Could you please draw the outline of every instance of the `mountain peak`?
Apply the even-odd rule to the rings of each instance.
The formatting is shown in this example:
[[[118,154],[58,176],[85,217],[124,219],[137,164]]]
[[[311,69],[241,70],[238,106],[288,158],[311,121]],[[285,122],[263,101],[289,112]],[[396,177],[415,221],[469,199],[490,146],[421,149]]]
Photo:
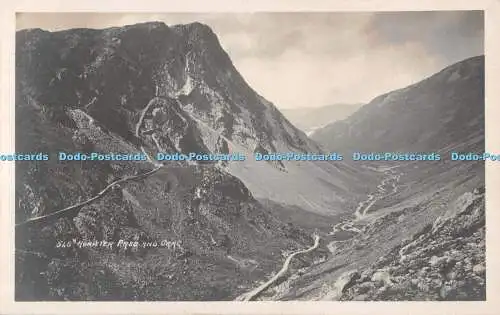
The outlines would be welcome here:
[[[217,35],[213,31],[210,26],[199,22],[192,22],[194,23],[172,25],[171,30],[183,37],[187,37],[190,43],[203,44],[211,44],[216,46],[220,46],[219,41]]]

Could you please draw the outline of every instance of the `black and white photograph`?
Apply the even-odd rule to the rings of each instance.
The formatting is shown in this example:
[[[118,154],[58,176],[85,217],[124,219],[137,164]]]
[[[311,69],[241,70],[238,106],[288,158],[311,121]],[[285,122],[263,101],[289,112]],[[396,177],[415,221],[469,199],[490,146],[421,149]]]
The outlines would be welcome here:
[[[339,301],[486,301],[486,215],[486,163],[500,163],[500,153],[485,149],[485,12],[481,10],[447,10],[443,11],[289,12],[24,12],[16,14],[15,40],[15,105],[15,151],[1,153],[0,164],[15,163],[14,243],[14,297],[16,302],[107,301],[190,301]]]

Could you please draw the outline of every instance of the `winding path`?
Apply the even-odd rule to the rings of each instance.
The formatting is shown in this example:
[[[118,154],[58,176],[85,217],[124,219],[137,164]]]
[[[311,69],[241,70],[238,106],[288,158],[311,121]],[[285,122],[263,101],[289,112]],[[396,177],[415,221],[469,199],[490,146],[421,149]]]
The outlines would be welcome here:
[[[142,174],[131,176],[127,176],[113,182],[107,186],[96,195],[85,201],[72,205],[60,210],[41,216],[31,218],[23,222],[19,223],[15,225],[16,227],[46,220],[47,219],[55,217],[58,218],[71,213],[70,210],[76,210],[101,198],[110,191],[112,187],[125,182],[129,181],[138,180],[151,175],[157,172],[161,167],[157,167],[157,168]]]
[[[371,207],[379,200],[397,192],[397,184],[399,181],[401,174],[396,174],[392,169],[388,169],[384,172],[387,175],[377,187],[377,192],[368,195],[368,199],[360,203],[357,208],[355,212],[355,216],[357,220],[363,219],[367,214]],[[393,190],[387,195],[385,186],[391,181]]]
[[[159,97],[154,97],[154,98],[150,100],[146,106],[141,112],[138,122],[136,125],[135,132],[135,136],[139,139],[141,138],[140,131],[140,129],[142,125],[147,112],[151,107],[153,105],[161,98]],[[156,167],[160,168],[164,165],[161,163],[159,163],[152,159],[150,157],[142,145],[141,144],[140,150],[141,148],[142,153],[146,155],[148,161],[155,165]],[[159,150],[159,143],[157,142],[154,134],[152,134],[152,137]]]
[[[390,195],[397,193],[398,189],[398,185],[402,173],[397,174],[393,169],[397,167],[392,167],[390,168],[386,168],[383,172],[387,175],[377,187],[377,191],[371,194],[369,194],[367,199],[359,203],[354,214],[354,219],[349,219],[338,223],[334,225],[332,230],[328,235],[333,235],[340,231],[351,232],[358,234],[363,233],[363,230],[354,226],[354,224],[364,219],[368,216],[368,212],[376,202]],[[327,246],[331,253],[335,254],[336,244],[346,241],[350,239],[335,241],[330,242]],[[389,182],[393,188],[388,192],[386,186]]]
[[[295,256],[313,251],[319,246],[319,242],[320,238],[318,235],[314,235],[314,244],[310,248],[294,252],[286,259],[280,271],[274,276],[265,283],[261,285],[253,290],[241,296],[238,300],[246,301],[250,301],[257,297],[259,294],[265,290],[281,277],[288,271],[291,261]]]
[[[141,174],[131,176],[127,176],[114,181],[108,185],[96,195],[82,202],[72,205],[60,210],[41,216],[31,218],[23,222],[16,224],[15,227],[23,226],[34,223],[38,223],[50,219],[56,219],[67,215],[74,214],[72,211],[78,210],[82,207],[95,201],[101,198],[111,190],[115,186],[130,181],[138,180],[149,176],[160,170],[164,165],[156,162],[150,158],[149,154],[145,150],[141,144],[141,150],[146,156],[148,160],[155,165],[155,168],[151,170]],[[156,96],[147,105],[142,111],[138,122],[136,125],[135,131],[136,137],[140,138],[140,129],[147,111],[158,99]]]

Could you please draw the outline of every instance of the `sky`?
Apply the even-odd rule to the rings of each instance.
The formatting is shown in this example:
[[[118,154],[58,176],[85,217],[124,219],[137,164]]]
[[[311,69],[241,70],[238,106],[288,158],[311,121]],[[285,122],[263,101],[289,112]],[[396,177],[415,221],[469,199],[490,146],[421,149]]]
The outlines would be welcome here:
[[[53,31],[78,27],[100,28],[125,25],[148,21],[163,21],[168,25],[188,23],[196,21],[209,25],[217,35],[222,46],[228,53],[236,67],[251,86],[260,94],[280,108],[317,107],[339,103],[367,103],[378,95],[415,83],[458,61],[484,53],[484,14],[480,11],[430,11],[426,12],[388,12],[366,13],[362,12],[232,13],[125,13],[29,13],[17,14],[17,29],[40,28]]]

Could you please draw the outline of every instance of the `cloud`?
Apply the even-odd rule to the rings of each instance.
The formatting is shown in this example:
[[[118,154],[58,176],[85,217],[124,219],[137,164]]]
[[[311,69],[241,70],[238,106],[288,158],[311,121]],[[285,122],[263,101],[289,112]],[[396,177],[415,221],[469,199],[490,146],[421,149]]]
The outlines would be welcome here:
[[[466,58],[483,53],[484,19],[481,11],[434,11],[430,12],[344,13],[339,12],[319,13],[211,13],[105,14],[83,13],[61,14],[21,14],[18,19],[18,28],[37,27],[54,30],[76,27],[100,28],[130,24],[147,21],[162,21],[170,25],[198,21],[209,25],[218,36],[222,46],[228,52],[236,67],[251,86],[260,94],[282,108],[322,106],[337,103],[351,103],[366,102],[383,93],[412,84],[440,70],[450,64]]]
[[[246,58],[237,61],[236,65],[245,76],[248,82],[258,91],[280,107],[314,107],[329,104],[366,102],[379,95],[393,89],[406,86],[413,83],[434,72],[436,65],[435,61],[427,56],[424,48],[417,44],[407,44],[400,46],[387,46],[372,50],[368,53],[356,53],[344,58],[331,58],[327,55],[315,56],[299,50],[290,50],[279,58],[263,60],[259,58]]]
[[[382,45],[389,43],[394,44],[401,44],[409,41],[422,43],[427,49],[429,53],[441,59],[443,63],[451,63],[459,61],[473,55],[483,54],[484,48],[484,15],[482,11],[429,11],[427,12],[408,12],[404,14],[386,13],[377,14],[373,19],[371,25],[372,35],[376,34],[379,44]]]

